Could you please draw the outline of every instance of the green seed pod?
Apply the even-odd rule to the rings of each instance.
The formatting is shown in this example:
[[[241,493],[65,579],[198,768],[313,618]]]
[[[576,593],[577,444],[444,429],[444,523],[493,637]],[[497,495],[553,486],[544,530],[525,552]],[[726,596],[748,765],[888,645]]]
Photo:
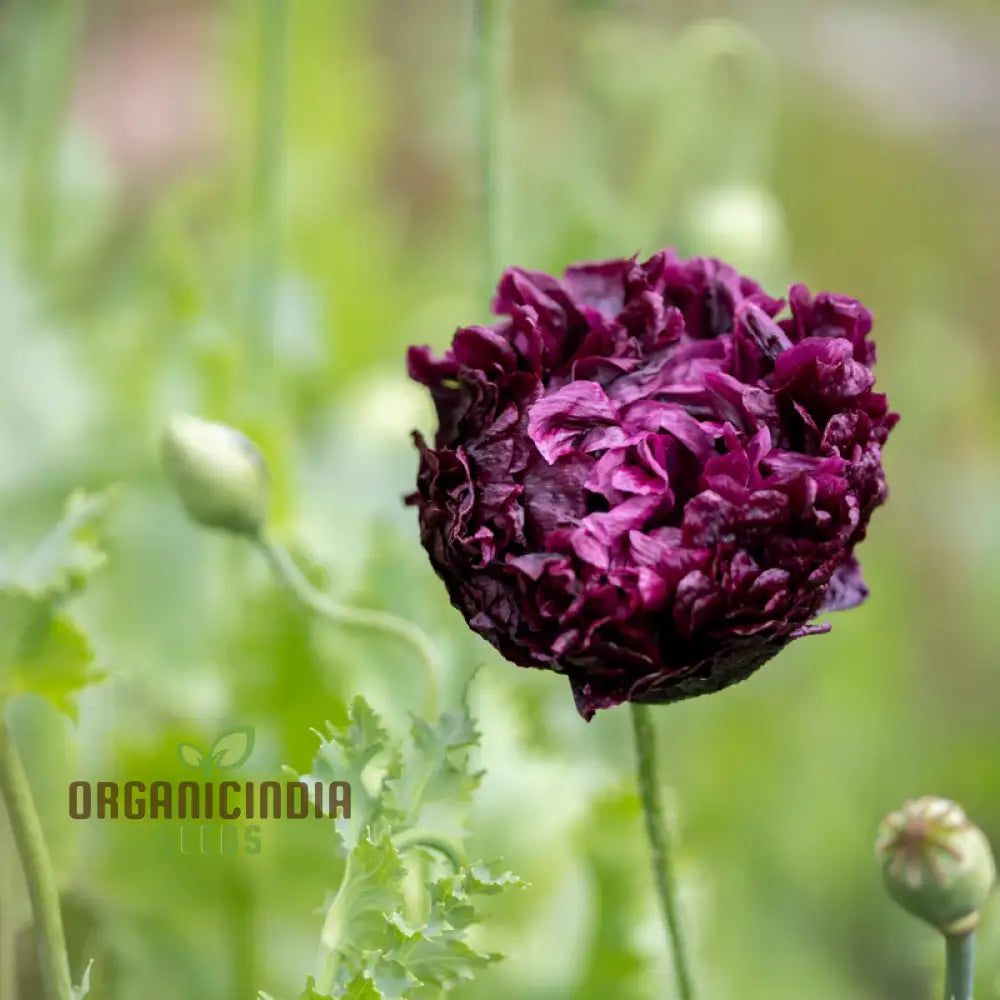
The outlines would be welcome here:
[[[876,852],[882,866],[884,883],[891,897],[909,913],[929,923],[947,935],[965,934],[977,926],[980,908],[988,898],[996,876],[995,862],[989,843],[981,830],[969,821],[961,807],[950,800],[927,796],[906,803],[902,810],[889,814],[879,827]]]
[[[162,439],[161,453],[164,470],[190,517],[201,526],[254,536],[258,534],[266,519],[269,500],[269,478],[266,464],[258,448],[243,434],[227,425],[178,414],[169,421]]]

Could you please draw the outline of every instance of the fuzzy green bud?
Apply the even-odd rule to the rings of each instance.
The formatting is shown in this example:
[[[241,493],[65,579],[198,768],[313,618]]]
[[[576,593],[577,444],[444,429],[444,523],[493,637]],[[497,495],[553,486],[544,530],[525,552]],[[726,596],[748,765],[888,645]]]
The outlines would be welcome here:
[[[184,415],[176,415],[169,422],[162,437],[161,454],[164,470],[190,517],[201,526],[248,535],[257,535],[265,523],[269,502],[269,478],[265,461],[256,445],[242,433],[227,425]]]
[[[996,877],[995,863],[989,843],[981,830],[968,819],[960,806],[949,800],[927,796],[906,803],[902,809],[887,816],[879,827],[876,852],[881,863],[885,886],[891,897],[909,913],[929,923],[948,936],[964,934],[976,928],[980,909],[989,896]]]

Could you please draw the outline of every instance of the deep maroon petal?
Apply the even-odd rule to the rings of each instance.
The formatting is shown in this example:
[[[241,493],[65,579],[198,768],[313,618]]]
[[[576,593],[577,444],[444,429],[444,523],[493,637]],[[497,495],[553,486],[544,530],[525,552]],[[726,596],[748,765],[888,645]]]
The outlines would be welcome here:
[[[869,591],[862,577],[860,565],[852,555],[835,570],[830,579],[826,595],[818,611],[819,614],[850,609],[858,606],[868,599]]]
[[[572,382],[542,398],[529,409],[528,433],[541,455],[551,464],[562,456],[577,451],[610,447],[613,439],[624,441],[625,435],[621,427],[618,413],[603,390],[597,383],[586,381]]]
[[[565,673],[582,716],[628,701],[667,702],[712,692],[744,679],[793,640],[829,630],[815,615],[857,606],[868,595],[854,551],[887,492],[881,452],[898,417],[874,388],[872,314],[853,298],[791,286],[787,305],[723,262],[709,258],[681,259],[666,249],[643,261],[632,258],[578,264],[561,278],[513,267],[501,277],[494,305],[498,323],[460,328],[443,358],[417,346],[408,353],[408,372],[431,392],[440,422],[432,446],[416,434],[420,460],[416,491],[406,501],[417,508],[422,542],[454,605],[475,630],[517,665]]]

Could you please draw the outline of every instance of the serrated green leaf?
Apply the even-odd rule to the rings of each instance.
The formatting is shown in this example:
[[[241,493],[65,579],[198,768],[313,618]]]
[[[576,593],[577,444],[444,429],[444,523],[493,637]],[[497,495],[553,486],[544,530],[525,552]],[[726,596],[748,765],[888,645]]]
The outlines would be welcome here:
[[[383,930],[383,916],[398,909],[403,904],[402,881],[404,869],[388,834],[384,831],[373,840],[367,831],[349,855],[341,885],[331,905],[324,928],[323,944],[331,950],[346,952],[379,947]]]
[[[384,994],[379,990],[371,977],[364,973],[358,973],[339,995],[339,1000],[385,1000]],[[316,994],[309,996],[303,995],[302,1000],[313,1000]]]
[[[316,991],[314,977],[308,976],[306,986],[296,1000],[335,1000],[328,994],[321,994]],[[350,994],[352,1000],[380,1000],[378,993],[372,994],[358,993]],[[272,995],[264,991],[258,991],[258,1000],[276,1000]],[[347,996],[347,994],[340,994],[341,998]]]
[[[315,981],[313,977],[309,975],[305,988],[300,995],[298,1000],[334,1000],[328,995],[318,993],[315,988]]]
[[[380,755],[386,754],[388,749],[388,735],[379,717],[363,698],[357,697],[350,707],[348,725],[341,728],[328,723],[329,738],[322,741],[313,761],[310,773],[300,779],[310,785],[315,782],[349,781],[351,789],[351,818],[339,818],[334,821],[347,851],[352,850],[385,811],[389,803],[384,794],[386,781],[375,794],[367,788],[364,778],[365,769]],[[388,777],[392,777],[398,769],[394,762],[392,753],[388,753],[389,762]]]
[[[106,561],[97,541],[98,531],[107,510],[107,496],[76,491],[68,498],[62,518],[21,567],[15,578],[0,585],[0,700],[11,695],[30,692],[44,696],[75,720],[78,690],[101,679],[102,675],[92,669],[93,653],[86,635],[62,610],[66,601],[83,587],[88,577]]]
[[[327,907],[321,945],[336,972],[333,997],[358,996],[367,1000],[429,1000],[497,960],[500,955],[478,952],[465,940],[466,930],[480,918],[475,898],[525,884],[502,866],[477,864],[423,883],[426,905],[417,907],[403,885],[405,870],[393,839],[411,828],[429,802],[467,800],[481,776],[469,769],[470,757],[479,737],[467,708],[444,715],[433,724],[415,719],[406,750],[391,740],[377,715],[360,697],[351,706],[347,726],[330,726],[305,781],[351,781],[353,815],[347,826],[338,825],[347,857],[340,886]],[[369,772],[380,767],[382,780],[376,790]]]
[[[467,708],[463,706],[459,711],[444,714],[433,724],[419,718],[414,718],[411,731],[414,754],[407,757],[393,786],[396,801],[410,824],[415,823],[425,805],[436,802],[456,803],[468,800],[481,781],[482,773],[470,770],[470,753],[479,744],[479,734]]]
[[[382,953],[385,958],[396,962],[405,968],[424,985],[448,989],[462,981],[474,978],[475,972],[500,959],[500,955],[477,952],[466,943],[459,928],[451,928],[441,924],[419,928],[409,926],[398,913],[385,918],[388,927],[386,944]]]
[[[102,675],[92,669],[93,653],[87,637],[70,619],[57,610],[56,599],[52,596],[38,596],[16,587],[0,588],[0,698],[22,693],[31,692],[45,696],[59,709],[76,719],[75,695],[83,688],[101,679]]]
[[[451,875],[438,879],[430,884],[428,888],[431,906],[426,926],[432,931],[442,928],[464,929],[479,919],[472,900],[476,895],[494,895],[513,887],[525,887],[526,883],[507,869],[500,872],[501,864],[497,862],[492,864],[478,863]]]
[[[525,888],[529,884],[508,869],[501,870],[504,864],[498,860],[490,863],[477,863],[468,867],[463,874],[465,892],[470,895],[477,894],[493,895],[511,887]]]
[[[388,959],[379,953],[378,961],[374,963],[368,962],[363,963],[368,967],[376,986],[385,1000],[402,1000],[413,995],[414,990],[418,989],[423,985],[415,976],[399,963]]]
[[[378,948],[370,947],[364,960],[377,985],[391,978],[398,987],[391,992],[383,988],[383,996],[397,998],[414,998],[425,995],[427,988],[449,989],[461,981],[474,978],[476,972],[499,960],[500,954],[475,951],[465,939],[465,930],[478,919],[471,896],[493,894],[525,883],[508,871],[496,873],[488,865],[477,865],[428,884],[430,912],[426,921],[419,926],[408,923],[399,907],[383,915]],[[374,937],[369,937],[368,944],[374,944]]]
[[[99,534],[108,509],[108,494],[90,494],[78,489],[69,496],[60,520],[21,567],[14,582],[33,595],[66,597],[82,588],[88,577],[105,564],[106,556],[99,544]]]

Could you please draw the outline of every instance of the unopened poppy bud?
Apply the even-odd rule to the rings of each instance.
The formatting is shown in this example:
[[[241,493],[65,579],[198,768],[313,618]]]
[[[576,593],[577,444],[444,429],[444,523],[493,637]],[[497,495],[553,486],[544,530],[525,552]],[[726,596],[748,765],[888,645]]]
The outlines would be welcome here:
[[[164,469],[190,517],[202,526],[248,535],[258,534],[266,519],[269,497],[269,484],[266,464],[259,450],[249,438],[228,425],[178,414],[170,420],[163,435],[161,452]]]
[[[884,883],[891,897],[904,909],[948,935],[964,934],[976,927],[980,908],[988,898],[996,876],[995,863],[989,843],[981,830],[968,819],[960,806],[949,800],[927,796],[906,803],[902,809],[887,816],[879,827],[876,851],[882,865]]]
[[[683,231],[696,252],[710,251],[729,261],[737,267],[761,275],[780,267],[786,256],[788,239],[784,214],[776,198],[766,189],[753,185],[724,185],[704,190],[690,198],[682,221]]]

